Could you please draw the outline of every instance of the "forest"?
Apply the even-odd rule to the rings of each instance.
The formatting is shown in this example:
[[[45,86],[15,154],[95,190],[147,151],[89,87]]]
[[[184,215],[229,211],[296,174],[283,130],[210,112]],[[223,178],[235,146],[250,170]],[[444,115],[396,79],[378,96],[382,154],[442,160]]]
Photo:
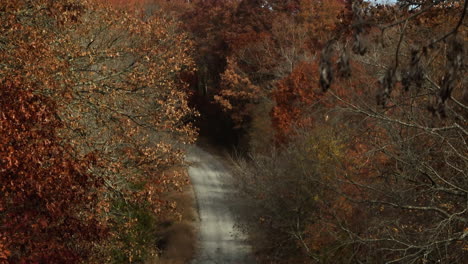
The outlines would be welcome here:
[[[165,225],[183,219],[179,204],[168,194],[181,192],[191,184],[186,171],[188,164],[185,158],[188,147],[203,139],[213,148],[228,150],[236,194],[248,207],[239,218],[239,228],[247,231],[256,263],[468,263],[468,155],[467,0],[411,0],[381,1],[347,0],[1,0],[0,5],[0,263],[24,264],[43,263],[179,263],[161,260],[166,248]],[[191,263],[189,257],[180,263]]]

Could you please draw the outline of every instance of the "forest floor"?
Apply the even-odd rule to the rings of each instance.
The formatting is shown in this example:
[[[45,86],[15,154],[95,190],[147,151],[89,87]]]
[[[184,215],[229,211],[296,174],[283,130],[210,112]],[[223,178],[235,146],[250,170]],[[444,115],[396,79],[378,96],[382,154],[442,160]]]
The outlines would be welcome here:
[[[203,263],[206,264],[215,263],[248,264],[254,262],[251,252],[251,248],[247,241],[247,236],[239,229],[237,213],[236,209],[239,202],[235,200],[234,191],[232,184],[232,177],[225,165],[223,164],[222,157],[212,154],[197,146],[193,146],[189,151],[187,159],[191,164],[189,168],[189,173],[197,202],[198,211],[200,219],[199,225],[197,250],[193,264]]]

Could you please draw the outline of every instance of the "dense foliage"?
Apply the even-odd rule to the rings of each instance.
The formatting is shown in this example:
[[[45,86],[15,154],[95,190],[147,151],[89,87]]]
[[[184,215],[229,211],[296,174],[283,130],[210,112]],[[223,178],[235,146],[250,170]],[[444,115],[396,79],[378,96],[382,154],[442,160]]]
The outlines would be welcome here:
[[[186,13],[187,29],[193,34],[200,57],[196,58],[200,69],[198,74],[203,95],[218,103],[226,114],[220,118],[228,119],[241,138],[237,145],[246,155],[240,159],[237,173],[240,190],[253,207],[246,223],[249,229],[260,260],[269,263],[315,262],[320,263],[454,263],[466,261],[467,217],[467,154],[466,25],[466,1],[399,1],[391,5],[381,5],[360,1],[245,1],[195,1],[192,10]]]
[[[316,1],[312,0],[136,0],[132,1],[112,0],[14,0],[0,2],[0,263],[140,263],[159,253],[158,223],[168,214],[174,214],[174,202],[163,198],[166,191],[180,188],[186,181],[177,168],[184,164],[184,145],[194,142],[197,133],[192,123],[198,124],[202,135],[233,144],[240,150],[235,173],[239,192],[251,207],[242,226],[248,230],[258,261],[268,263],[463,263],[468,261],[468,158],[468,92],[466,88],[467,0],[402,0],[386,5],[357,0]]]
[[[163,199],[163,193],[171,189],[178,189],[186,180],[174,168],[181,166],[184,158],[182,145],[193,141],[196,133],[189,120],[196,113],[188,107],[185,85],[180,79],[180,73],[195,69],[191,57],[191,43],[178,29],[177,22],[160,14],[143,14],[136,11],[118,9],[92,1],[2,1],[0,5],[1,33],[0,52],[0,126],[1,130],[0,161],[0,260],[9,263],[40,263],[119,262],[124,263],[142,261],[156,253],[158,219],[167,208],[174,208],[172,202]]]

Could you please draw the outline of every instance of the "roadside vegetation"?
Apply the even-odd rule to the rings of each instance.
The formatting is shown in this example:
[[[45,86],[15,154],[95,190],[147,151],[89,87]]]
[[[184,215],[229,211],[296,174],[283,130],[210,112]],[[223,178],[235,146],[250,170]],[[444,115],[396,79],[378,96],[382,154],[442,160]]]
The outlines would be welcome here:
[[[249,230],[259,263],[463,263],[467,261],[468,216],[467,109],[466,49],[467,39],[466,23],[467,1],[397,1],[391,5],[380,5],[362,1],[272,1],[195,1],[194,9],[183,17],[196,42],[199,86],[198,95],[205,98],[199,109],[207,121],[200,125],[202,135],[210,135],[219,142],[234,145],[238,152],[235,172],[240,193],[251,207],[245,217],[243,228]],[[210,122],[210,118],[223,121]]]
[[[95,1],[50,0],[30,1],[3,1],[0,5],[0,188],[0,263],[140,263],[160,255],[162,248],[157,247],[166,237],[161,231],[163,222],[172,225],[178,213],[175,202],[167,197],[167,193],[179,190],[188,182],[185,172],[179,168],[184,164],[184,145],[194,141],[197,130],[187,121],[197,114],[188,106],[186,88],[179,75],[186,71],[193,71],[192,46],[186,35],[178,30],[177,21],[157,13],[145,14],[136,10],[118,8]]]

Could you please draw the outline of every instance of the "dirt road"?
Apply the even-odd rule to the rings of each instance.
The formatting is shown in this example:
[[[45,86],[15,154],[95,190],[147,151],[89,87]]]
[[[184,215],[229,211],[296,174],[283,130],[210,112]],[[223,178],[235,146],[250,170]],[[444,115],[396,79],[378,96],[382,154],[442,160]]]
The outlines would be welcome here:
[[[193,164],[189,169],[189,173],[193,186],[198,205],[200,220],[198,252],[193,262],[195,264],[209,264],[214,263],[225,264],[249,264],[254,262],[251,256],[251,248],[245,241],[247,237],[234,227],[236,223],[232,195],[233,190],[229,183],[231,175],[223,165],[218,158],[205,151],[198,147],[192,147],[189,152],[187,160]]]

